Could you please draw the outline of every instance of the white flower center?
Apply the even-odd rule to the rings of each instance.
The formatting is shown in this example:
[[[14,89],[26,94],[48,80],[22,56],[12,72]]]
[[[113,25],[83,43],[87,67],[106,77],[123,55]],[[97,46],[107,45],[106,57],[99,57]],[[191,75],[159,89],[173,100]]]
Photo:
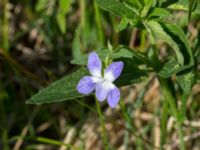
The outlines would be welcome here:
[[[103,81],[105,86],[103,86],[107,89],[114,89],[115,87],[115,85],[111,82],[107,80],[104,79]]]
[[[112,82],[114,81],[114,77],[112,73],[113,72],[106,72],[104,75],[104,79],[109,81]]]

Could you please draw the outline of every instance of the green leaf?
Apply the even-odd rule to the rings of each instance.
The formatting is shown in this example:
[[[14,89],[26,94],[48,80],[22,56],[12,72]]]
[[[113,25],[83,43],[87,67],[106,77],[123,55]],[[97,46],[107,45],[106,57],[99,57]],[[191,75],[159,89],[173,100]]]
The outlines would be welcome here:
[[[196,5],[193,11],[195,13],[200,14],[200,0],[194,0],[197,2],[195,3]]]
[[[127,27],[129,23],[129,19],[125,18],[122,18],[119,24],[116,26],[115,31],[118,32],[122,31],[123,30]]]
[[[189,0],[189,6],[188,10],[189,8],[188,12],[189,10],[188,15],[188,23],[190,20],[193,9],[196,4],[195,5],[196,1],[197,0]]]
[[[72,0],[60,0],[59,2],[58,11],[56,15],[56,19],[59,27],[63,35],[64,33],[65,35],[67,26],[66,24],[66,20],[65,16],[66,16],[69,10]]]
[[[168,6],[168,8],[176,10],[180,10],[189,11],[189,18],[191,14],[191,13],[195,13],[200,14],[200,0],[177,0],[179,1]]]
[[[188,8],[180,4],[171,4],[173,5],[169,5],[168,8],[176,10],[179,10],[188,11]]]
[[[82,56],[81,45],[80,40],[81,30],[81,26],[79,25],[75,31],[75,33],[72,43],[72,57],[75,58],[81,58]]]
[[[158,73],[158,75],[164,78],[168,78],[172,75],[175,74],[180,71],[181,66],[179,65],[176,59],[176,58],[173,57],[171,58],[165,63],[164,64],[161,69]]]
[[[101,8],[106,10],[114,14],[115,15],[123,17],[132,18],[136,15],[136,12],[135,12],[131,9],[126,6],[126,5],[119,1],[115,0],[95,0],[97,3]]]
[[[60,79],[61,80],[56,81],[47,87],[41,90],[36,94],[29,99],[28,99],[27,103],[32,104],[38,104],[55,102],[67,100],[76,98],[85,96],[80,94],[79,94],[76,89],[77,84],[82,77],[89,74],[87,70],[88,69],[82,68],[77,71]]]
[[[177,81],[180,87],[184,93],[188,95],[189,94],[190,94],[193,84],[194,86],[195,80],[195,76],[194,72],[189,70],[188,72],[184,72],[177,75]]]
[[[178,27],[174,26],[167,26],[168,30],[172,31],[170,32],[171,36],[174,36],[174,40],[175,38],[178,45],[182,46],[181,51],[184,56],[184,66],[180,68],[180,72],[177,75],[177,80],[178,84],[184,93],[187,95],[189,94],[195,81],[195,77],[194,72],[190,69],[193,69],[190,67],[194,65],[194,60],[192,52],[187,39],[183,32]],[[195,4],[200,5],[196,3],[196,0],[191,0],[190,3],[191,4],[186,6],[189,7],[189,13],[188,18],[190,21],[190,17],[191,13],[194,9],[194,6]],[[187,1],[181,1],[185,3]]]
[[[175,4],[173,3],[177,3],[178,0],[173,0],[175,1],[169,0],[160,0],[161,7],[164,8],[168,7],[169,6]]]
[[[140,10],[142,7],[142,2],[141,4],[140,0],[123,0],[123,2],[127,4],[136,9]]]
[[[141,18],[146,18],[146,17],[149,13],[150,10],[154,8],[156,3],[155,2],[154,0],[142,0],[143,2],[143,7],[141,13]]]
[[[138,14],[139,14],[140,10],[141,12],[142,7],[142,3],[138,0],[123,0],[123,2],[125,5],[126,6]]]
[[[177,44],[172,38],[164,29],[161,24],[156,21],[152,20],[148,21],[147,23],[150,29],[153,33],[158,39],[161,39],[169,44],[174,50],[176,54],[177,59],[180,64],[183,65],[184,61],[184,59],[179,47]]]
[[[151,10],[148,16],[148,18],[153,18],[157,17],[164,18],[168,17],[172,14],[170,12],[163,8],[160,8],[157,7],[153,8],[152,12]]]
[[[73,0],[59,0],[59,4],[58,13],[60,13],[67,14],[71,5],[72,1]]]
[[[153,0],[142,0],[144,3],[144,5],[153,6],[157,3],[154,3],[157,1]]]
[[[176,74],[188,68],[187,66],[181,66],[177,61],[175,57],[170,57],[162,66],[162,68],[158,71],[158,75],[164,78],[168,78],[172,76],[174,74]]]
[[[35,8],[37,12],[39,12],[45,10],[47,8],[49,1],[50,0],[38,0],[36,5]]]
[[[144,6],[141,12],[141,18],[146,18],[148,14],[151,7],[147,5],[148,6]]]
[[[59,13],[58,13],[56,17],[57,22],[60,29],[63,35],[66,31],[67,26],[66,25],[65,14]]]
[[[194,60],[191,48],[190,49],[189,43],[185,35],[182,30],[178,27],[174,25],[168,23],[158,22],[152,20],[148,22],[148,24],[150,29],[156,37],[161,39],[166,42],[173,48],[176,55],[176,59],[174,58],[168,60],[158,72],[158,75],[164,78],[167,78],[174,74],[176,74],[185,70],[193,66],[194,64]],[[188,83],[184,83],[182,84],[186,84]]]
[[[181,66],[186,65],[184,66],[191,67],[194,63],[194,61],[191,49],[188,42],[187,38],[184,33],[180,28],[175,25],[167,23],[154,21],[155,20],[150,20],[149,22],[148,20],[148,25],[151,30],[157,38],[161,39],[167,43],[173,48],[178,62]]]
[[[182,54],[184,58],[184,66],[186,66],[186,68],[185,69],[190,67],[194,65],[194,60],[191,48],[189,44],[189,42],[187,38],[182,29],[181,29],[177,26],[172,24],[160,22],[160,23],[165,31],[169,35],[172,37],[173,41],[175,41],[178,46],[180,51]]]
[[[151,21],[148,25],[150,25],[150,28],[157,37],[163,40],[169,44],[174,50],[176,54],[176,59],[173,57],[169,59],[166,63],[164,63],[163,67],[159,70],[158,75],[164,78],[167,78],[174,74],[177,74],[177,81],[179,85],[184,92],[184,93],[188,94],[190,91],[194,82],[194,74],[191,72],[186,72],[185,74],[185,70],[191,68],[194,64],[194,60],[192,52],[187,39],[185,35],[182,30],[178,27],[174,25],[167,23]]]
[[[122,45],[117,47],[116,46],[114,53],[112,54],[112,58],[115,59],[120,59],[125,58],[123,59],[129,58],[133,60],[135,64],[139,65],[142,64],[148,65],[151,66],[151,64],[148,59],[146,55],[143,53],[136,51],[138,50],[131,49]]]
[[[127,59],[127,58],[122,62],[124,62],[124,66],[123,71],[120,77],[114,82],[117,86],[121,86],[130,85],[130,84],[142,82],[147,76],[147,71],[139,69],[136,65],[134,61],[131,59]]]

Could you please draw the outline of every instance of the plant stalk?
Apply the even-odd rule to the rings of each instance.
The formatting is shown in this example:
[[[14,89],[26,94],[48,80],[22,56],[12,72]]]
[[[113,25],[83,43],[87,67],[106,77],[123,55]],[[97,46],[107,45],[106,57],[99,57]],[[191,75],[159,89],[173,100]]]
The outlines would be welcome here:
[[[96,2],[94,1],[93,0],[94,5],[95,15],[95,19],[97,27],[99,39],[100,39],[101,46],[105,45],[104,44],[104,37],[102,24],[101,19],[100,11],[98,6]]]
[[[101,127],[102,129],[102,133],[103,143],[105,146],[105,150],[109,150],[108,143],[108,139],[106,131],[105,122],[104,117],[101,110],[100,105],[97,99],[96,100],[96,105],[99,118]]]
[[[176,128],[178,132],[180,144],[179,147],[180,145],[180,150],[185,150],[184,137],[183,129],[182,128],[182,124],[179,114],[178,109],[176,105],[175,98],[174,98],[172,93],[170,89],[168,84],[167,79],[161,78],[159,78],[159,79],[162,93],[164,97],[164,98],[169,105],[171,109],[171,111],[176,120]]]

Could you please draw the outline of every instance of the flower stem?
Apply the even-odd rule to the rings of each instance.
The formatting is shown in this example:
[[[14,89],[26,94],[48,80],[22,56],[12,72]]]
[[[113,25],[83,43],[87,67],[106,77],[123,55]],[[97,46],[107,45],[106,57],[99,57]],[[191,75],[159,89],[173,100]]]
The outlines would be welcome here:
[[[101,110],[98,100],[96,98],[96,104],[97,110],[99,117],[100,122],[102,130],[102,133],[103,143],[105,146],[105,150],[108,150],[109,149],[108,144],[108,139],[106,131],[104,117]]]
[[[180,150],[185,150],[185,146],[183,136],[184,132],[183,134],[182,124],[181,126],[182,123],[181,120],[179,116],[178,109],[176,105],[175,99],[172,94],[172,92],[171,92],[168,84],[167,79],[159,78],[160,83],[161,87],[161,90],[165,99],[166,99],[166,102],[168,102],[171,109],[172,113],[176,120],[176,128],[178,132],[180,144]]]

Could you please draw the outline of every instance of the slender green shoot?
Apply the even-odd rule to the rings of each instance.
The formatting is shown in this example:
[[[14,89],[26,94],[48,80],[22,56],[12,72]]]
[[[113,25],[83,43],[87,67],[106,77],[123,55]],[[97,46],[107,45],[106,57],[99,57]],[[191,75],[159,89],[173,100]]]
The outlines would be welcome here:
[[[171,109],[171,111],[176,120],[176,128],[178,132],[180,143],[180,150],[185,150],[184,137],[183,137],[184,135],[181,123],[180,114],[179,116],[179,111],[176,105],[175,99],[172,94],[168,85],[168,83],[166,79],[160,78],[159,77],[162,92],[164,97],[165,98],[167,103],[169,103],[169,105]]]
[[[70,148],[75,150],[79,150],[81,149],[77,148],[70,144],[65,144],[67,143],[62,142],[47,138],[43,137],[38,137],[35,139],[39,142],[45,143],[53,145],[64,146],[67,148]]]
[[[100,12],[99,7],[95,1],[93,1],[94,5],[95,15],[95,19],[97,27],[98,35],[102,45],[104,44],[104,37],[102,24]]]
[[[105,125],[104,117],[102,113],[100,105],[97,99],[96,100],[96,105],[99,118],[101,127],[102,128],[102,132],[103,144],[105,145],[105,149],[108,150],[109,150],[108,139],[108,138]]]

